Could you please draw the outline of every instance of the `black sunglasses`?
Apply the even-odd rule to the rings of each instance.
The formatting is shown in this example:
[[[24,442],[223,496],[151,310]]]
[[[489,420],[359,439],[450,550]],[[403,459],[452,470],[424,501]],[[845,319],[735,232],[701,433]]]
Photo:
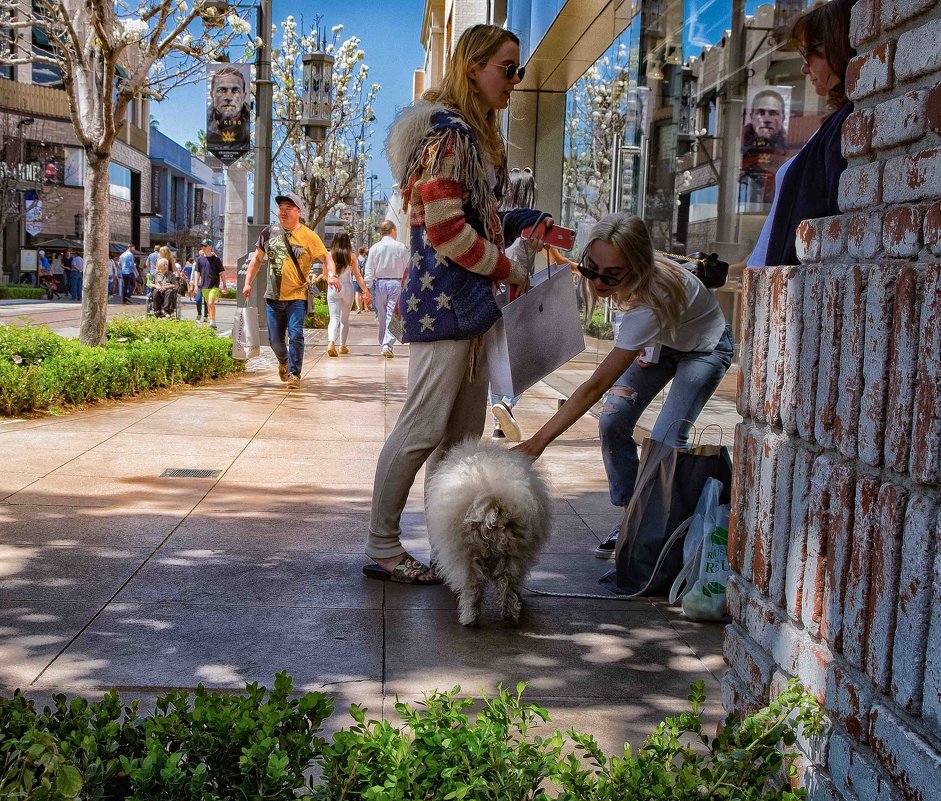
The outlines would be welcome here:
[[[613,287],[619,285],[623,279],[623,276],[617,277],[607,274],[600,273],[586,266],[586,262],[593,264],[593,263],[586,253],[582,258],[577,265],[578,272],[584,277],[589,280],[599,280],[607,286]]]
[[[504,71],[505,78],[509,81],[514,79],[515,76],[519,76],[520,80],[524,79],[526,68],[511,62],[508,64],[488,63],[491,65],[501,67]]]

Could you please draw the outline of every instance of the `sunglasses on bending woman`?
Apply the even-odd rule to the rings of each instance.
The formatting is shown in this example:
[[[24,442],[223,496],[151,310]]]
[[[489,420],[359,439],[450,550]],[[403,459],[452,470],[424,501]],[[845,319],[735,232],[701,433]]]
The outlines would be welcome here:
[[[510,64],[488,63],[490,65],[497,66],[504,70],[505,79],[509,81],[514,79],[517,74],[522,81],[525,74],[526,68],[511,62]]]
[[[607,286],[613,287],[619,285],[623,279],[623,276],[613,276],[609,274],[604,274],[592,269],[588,265],[595,265],[585,253],[576,267],[579,273],[588,280],[599,280]]]

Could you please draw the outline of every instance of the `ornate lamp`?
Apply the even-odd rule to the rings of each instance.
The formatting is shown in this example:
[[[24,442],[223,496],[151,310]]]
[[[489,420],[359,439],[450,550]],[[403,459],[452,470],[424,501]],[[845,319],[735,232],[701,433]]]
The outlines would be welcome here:
[[[335,58],[321,50],[303,55],[303,115],[300,121],[306,137],[312,141],[319,142],[324,141],[331,123],[332,105],[332,70]]]

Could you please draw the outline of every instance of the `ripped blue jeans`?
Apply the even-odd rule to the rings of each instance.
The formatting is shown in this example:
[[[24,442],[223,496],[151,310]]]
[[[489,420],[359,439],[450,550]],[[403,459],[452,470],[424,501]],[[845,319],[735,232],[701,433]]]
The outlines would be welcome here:
[[[672,385],[652,431],[652,439],[667,442],[675,447],[687,447],[691,427],[727,372],[734,355],[730,330],[728,326],[713,352],[682,352],[663,346],[658,363],[643,368],[635,361],[615,383],[604,399],[599,425],[603,459],[609,484],[610,501],[617,506],[627,506],[633,493],[639,462],[638,445],[634,438],[634,429],[640,417],[659,392],[672,380]]]

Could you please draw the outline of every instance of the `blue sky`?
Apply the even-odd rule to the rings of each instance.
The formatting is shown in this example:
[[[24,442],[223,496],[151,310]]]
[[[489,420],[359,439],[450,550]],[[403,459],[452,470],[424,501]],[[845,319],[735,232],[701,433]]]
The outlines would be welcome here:
[[[731,27],[731,3],[727,0],[686,0],[684,18],[684,58],[699,55],[704,45],[716,45],[720,40],[724,31]],[[746,15],[752,15],[761,4],[768,4],[770,0],[746,0]]]
[[[396,0],[391,4],[382,4],[372,0],[348,0],[315,4],[306,0],[273,0],[273,21],[278,24],[291,13],[299,23],[303,17],[306,31],[318,13],[324,15],[320,25],[329,29],[338,24],[344,24],[343,39],[355,35],[361,39],[366,61],[370,68],[370,82],[378,82],[382,87],[376,106],[376,122],[372,139],[372,170],[387,195],[392,182],[391,174],[382,153],[382,145],[386,131],[398,109],[411,102],[413,72],[424,62],[424,52],[419,41],[420,29],[424,4],[423,0]],[[195,85],[178,88],[171,93],[166,101],[152,104],[151,113],[158,120],[161,132],[182,144],[189,140],[195,141],[198,131],[205,128],[205,80]],[[273,39],[276,47],[280,37],[276,32]],[[181,109],[192,109],[194,113],[181,113]],[[254,26],[254,13],[248,17]]]

